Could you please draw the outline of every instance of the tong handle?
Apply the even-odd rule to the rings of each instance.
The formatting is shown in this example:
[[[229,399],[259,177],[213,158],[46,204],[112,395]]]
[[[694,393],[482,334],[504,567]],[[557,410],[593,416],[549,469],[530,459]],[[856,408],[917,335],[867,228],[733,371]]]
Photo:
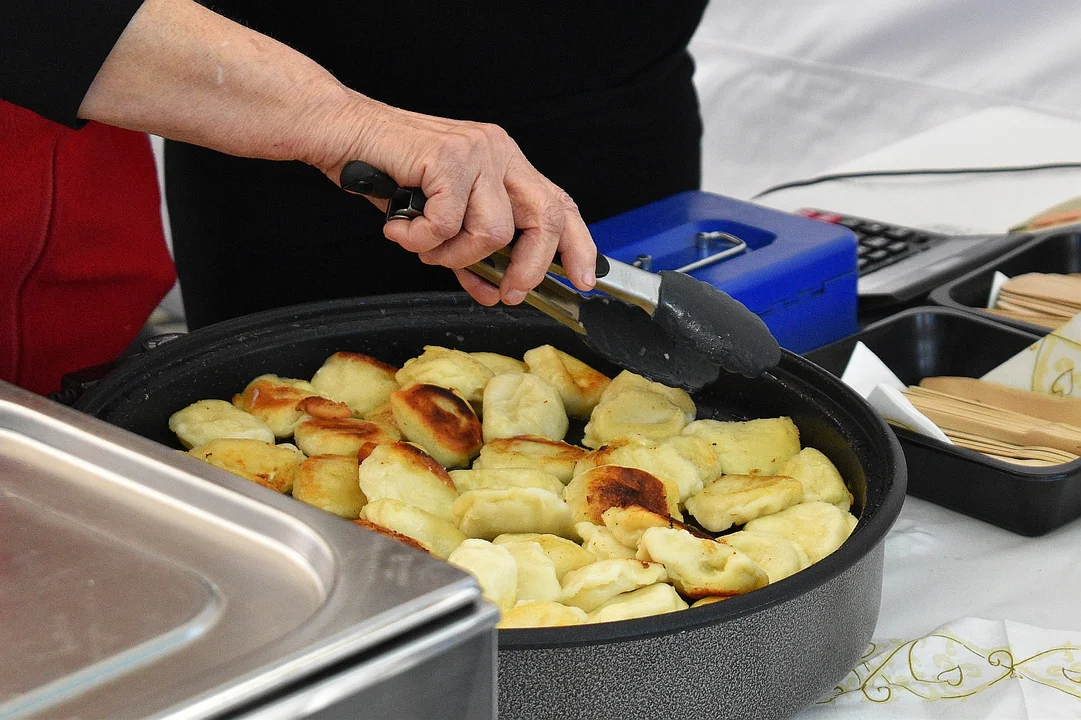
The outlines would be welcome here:
[[[343,168],[339,178],[341,187],[346,191],[375,198],[388,200],[386,222],[396,219],[411,220],[422,215],[427,198],[420,188],[402,188],[386,173],[362,161],[350,161]],[[610,265],[607,257],[598,253],[595,270],[596,278],[604,278],[610,271]],[[563,277],[567,277],[560,254],[557,250],[548,271]],[[510,244],[495,252],[509,258],[511,248],[520,236],[522,230],[516,230]]]

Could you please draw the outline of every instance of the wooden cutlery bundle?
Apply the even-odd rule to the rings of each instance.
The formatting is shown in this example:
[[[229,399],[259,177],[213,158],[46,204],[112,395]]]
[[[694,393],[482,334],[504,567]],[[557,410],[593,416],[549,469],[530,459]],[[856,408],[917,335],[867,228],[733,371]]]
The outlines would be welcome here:
[[[929,377],[903,391],[908,400],[922,413],[942,429],[955,444],[1007,461],[1027,465],[1054,465],[1071,462],[1081,457],[1081,399],[1063,398],[1001,386],[971,378],[951,377]]]
[[[1081,311],[1081,274],[1029,273],[1011,278],[1003,285],[993,307],[987,311],[1003,317],[1027,322],[1051,329],[1058,328]]]

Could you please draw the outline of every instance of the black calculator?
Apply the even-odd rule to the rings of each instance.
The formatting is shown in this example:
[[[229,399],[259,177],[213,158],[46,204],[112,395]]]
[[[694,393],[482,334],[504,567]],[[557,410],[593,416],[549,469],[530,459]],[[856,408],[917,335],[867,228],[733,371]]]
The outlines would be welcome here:
[[[987,262],[1031,237],[1023,234],[995,235],[954,235],[923,230],[845,214],[810,208],[805,208],[795,212],[806,217],[848,227],[857,238],[858,294],[862,304],[896,304],[908,302],[926,294],[938,286]]]

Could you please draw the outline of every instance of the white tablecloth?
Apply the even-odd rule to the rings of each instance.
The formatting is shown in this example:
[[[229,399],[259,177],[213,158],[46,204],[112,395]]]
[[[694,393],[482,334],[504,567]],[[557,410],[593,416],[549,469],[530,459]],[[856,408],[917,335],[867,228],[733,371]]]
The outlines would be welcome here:
[[[830,696],[798,715],[801,720],[900,718],[983,718],[1006,719],[1081,718],[1081,520],[1037,538],[1024,537],[909,496],[897,522],[887,537],[882,603],[879,621],[868,656]]]

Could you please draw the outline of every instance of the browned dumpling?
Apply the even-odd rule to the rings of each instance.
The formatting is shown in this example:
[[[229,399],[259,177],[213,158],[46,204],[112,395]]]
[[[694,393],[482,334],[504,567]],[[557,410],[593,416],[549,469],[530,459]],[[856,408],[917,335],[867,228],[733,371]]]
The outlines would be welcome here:
[[[357,519],[367,501],[358,484],[358,463],[356,458],[343,455],[317,455],[306,459],[297,467],[295,479],[292,490],[292,496],[296,499],[347,519]]]
[[[312,386],[324,396],[347,405],[355,416],[362,417],[367,413],[386,403],[390,393],[399,388],[395,375],[398,368],[363,354],[348,352],[337,352],[330,356],[311,379]]]
[[[789,477],[777,475],[723,475],[715,480],[698,493],[687,500],[687,510],[703,527],[712,532],[722,532],[736,525],[742,525],[751,520],[778,512],[803,501],[803,489],[799,482]]]
[[[683,457],[671,446],[654,442],[636,436],[613,440],[586,455],[576,464],[575,475],[580,474],[600,465],[614,465],[637,468],[648,472],[664,482],[670,493],[675,493],[681,503],[694,494],[702,490],[703,484],[700,476],[693,463]]]
[[[258,440],[234,438],[213,440],[188,451],[189,455],[281,493],[289,493],[293,486],[297,466],[305,459],[303,454],[292,445],[274,445]]]
[[[509,438],[495,439],[482,446],[478,459],[473,463],[473,469],[532,468],[540,470],[555,476],[564,484],[568,483],[572,478],[576,462],[587,452],[583,449],[566,443],[536,436],[518,436]]]
[[[384,498],[392,498],[415,506],[447,521],[453,521],[452,505],[457,497],[457,492],[446,470],[433,458],[417,446],[405,442],[377,445],[368,457],[361,462],[358,475],[361,489],[370,502]]]
[[[579,418],[587,418],[599,402],[600,398],[611,382],[607,376],[574,357],[549,345],[544,345],[525,352],[524,358],[530,373],[541,377],[555,387],[559,393],[569,416]]]
[[[280,377],[271,373],[256,378],[239,394],[232,398],[233,405],[257,417],[267,424],[277,438],[285,438],[292,435],[296,424],[305,416],[304,410],[298,409],[298,404],[307,397],[315,396],[319,394],[308,381]]]
[[[605,526],[622,545],[632,548],[637,549],[645,530],[651,527],[662,527],[683,529],[697,536],[712,539],[704,533],[667,515],[655,512],[636,505],[632,505],[624,507],[612,507],[602,512],[602,519]]]
[[[383,427],[375,423],[353,418],[343,419],[315,419],[299,422],[294,431],[294,438],[298,447],[307,455],[341,455],[356,458],[361,449],[368,444],[379,445],[399,440]]]
[[[446,468],[466,467],[479,452],[483,443],[482,427],[479,419],[468,402],[454,390],[431,384],[413,384],[391,394],[390,401],[396,424],[406,439],[421,446]]]
[[[566,487],[564,497],[570,509],[575,522],[586,521],[598,526],[603,524],[602,513],[610,507],[622,507],[637,505],[657,513],[683,520],[678,508],[678,494],[672,494],[663,482],[651,474],[642,470],[612,465],[605,465],[593,469],[574,478]]]

